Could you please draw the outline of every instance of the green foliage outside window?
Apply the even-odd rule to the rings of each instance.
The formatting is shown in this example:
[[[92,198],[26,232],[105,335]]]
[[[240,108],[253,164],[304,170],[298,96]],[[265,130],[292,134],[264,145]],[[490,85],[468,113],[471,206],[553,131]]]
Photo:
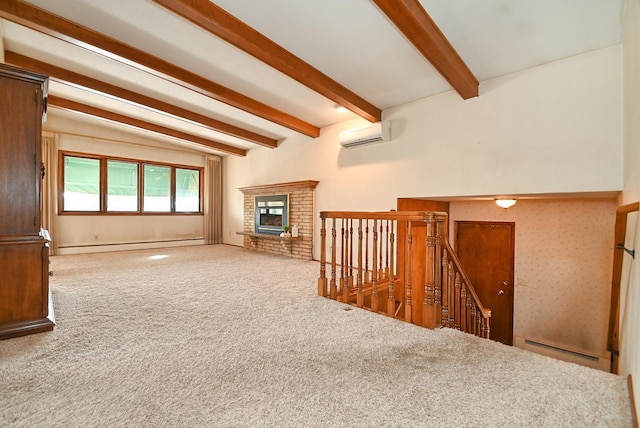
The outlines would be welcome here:
[[[176,212],[198,212],[200,208],[200,200],[199,196],[200,190],[200,175],[198,170],[176,168]]]
[[[63,202],[66,211],[100,211],[100,160],[89,158],[65,156],[64,161],[64,183]]]
[[[63,173],[61,185],[63,190],[62,212],[73,212],[172,213],[201,213],[201,169],[147,163],[139,161],[69,155],[64,154],[63,159]],[[101,177],[106,177],[106,183],[101,183]],[[102,206],[103,199],[106,206]]]
[[[138,212],[138,164],[131,162],[107,160],[107,181],[108,185],[107,194],[107,211],[130,212]]]
[[[148,164],[144,166],[144,211],[149,212],[171,212],[171,168],[155,165]]]

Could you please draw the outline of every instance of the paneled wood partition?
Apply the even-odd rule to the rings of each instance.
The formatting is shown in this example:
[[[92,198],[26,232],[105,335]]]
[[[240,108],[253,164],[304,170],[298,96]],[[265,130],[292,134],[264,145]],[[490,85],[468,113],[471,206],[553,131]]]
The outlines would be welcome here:
[[[483,307],[447,240],[447,213],[432,211],[393,211],[389,212],[321,212],[321,240],[320,275],[318,282],[319,295],[430,328],[446,326],[487,338],[490,336],[490,310]],[[426,229],[424,234],[418,234],[422,239],[415,239],[414,224]],[[404,256],[399,264],[397,255],[400,251]],[[420,294],[421,298],[416,300],[413,294]],[[396,290],[403,290],[399,298]],[[397,236],[403,236],[402,241],[397,241]]]
[[[409,198],[397,198],[396,211],[434,211],[449,214],[449,202],[423,199]],[[424,264],[422,261],[426,255],[416,250],[420,250],[414,246],[414,250],[412,254],[412,274],[415,278],[414,283],[424,277]],[[406,261],[404,249],[407,238],[405,228],[400,228],[397,237],[397,241],[399,242],[397,260],[400,265],[404,265]],[[413,241],[424,241],[426,238],[426,223],[421,220],[412,222],[412,229]],[[422,325],[422,307],[414,305],[412,316],[413,323]],[[423,301],[425,296],[422,288],[419,287],[412,290],[413,299],[419,301]],[[402,300],[404,294],[404,290],[400,284],[395,290],[397,300]],[[448,226],[443,232],[448,236]]]

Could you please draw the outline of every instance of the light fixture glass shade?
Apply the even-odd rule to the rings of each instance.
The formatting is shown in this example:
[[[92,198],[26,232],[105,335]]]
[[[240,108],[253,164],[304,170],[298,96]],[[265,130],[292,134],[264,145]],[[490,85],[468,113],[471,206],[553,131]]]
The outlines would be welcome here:
[[[495,201],[498,206],[505,209],[509,208],[516,204],[516,199],[496,199]]]

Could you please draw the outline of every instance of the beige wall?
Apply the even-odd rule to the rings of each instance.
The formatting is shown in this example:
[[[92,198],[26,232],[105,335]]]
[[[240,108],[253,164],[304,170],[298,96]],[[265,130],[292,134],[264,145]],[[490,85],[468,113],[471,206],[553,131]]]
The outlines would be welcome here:
[[[103,216],[61,215],[54,218],[56,234],[53,238],[58,248],[57,254],[65,254],[81,252],[93,252],[175,245],[200,244],[204,243],[204,216]],[[82,122],[65,120],[64,116],[59,116],[51,111],[44,126],[46,130],[59,133],[58,150],[99,154],[112,156],[205,167],[205,159],[203,153],[186,152],[168,144],[161,148],[151,147],[151,143],[156,145],[163,144],[145,137],[122,133],[95,124],[89,125]],[[49,173],[57,175],[57,164]],[[99,139],[83,135],[100,135]]]
[[[621,47],[617,46],[592,52],[481,83],[479,97],[465,101],[452,91],[384,111],[383,116],[392,122],[393,141],[349,150],[341,149],[337,139],[340,131],[364,124],[359,119],[324,128],[319,138],[298,137],[284,140],[276,150],[258,148],[250,150],[246,158],[228,157],[224,158],[224,242],[242,246],[242,240],[235,232],[242,230],[243,197],[238,187],[301,180],[318,180],[315,219],[321,210],[387,210],[395,208],[397,197],[419,197],[610,191],[622,191],[622,126]],[[319,256],[319,239],[314,239],[314,258]],[[319,237],[319,223],[315,222],[315,237]]]
[[[624,4],[623,21],[624,67],[624,157],[624,187],[622,204],[640,201],[640,4],[640,0],[626,0]],[[621,311],[620,374],[631,373],[634,379],[634,388],[638,413],[640,413],[640,346],[640,270],[638,265],[640,258],[638,253],[635,260],[625,255],[624,261],[621,293],[623,301]],[[640,246],[640,226],[637,213],[629,217],[626,247],[636,249],[636,254]]]
[[[613,235],[617,202],[611,199],[541,199],[521,200],[513,207],[505,210],[496,206],[493,201],[458,201],[450,203],[450,221],[488,221],[515,222],[514,338],[518,336],[576,351],[608,361],[606,347],[612,259]]]

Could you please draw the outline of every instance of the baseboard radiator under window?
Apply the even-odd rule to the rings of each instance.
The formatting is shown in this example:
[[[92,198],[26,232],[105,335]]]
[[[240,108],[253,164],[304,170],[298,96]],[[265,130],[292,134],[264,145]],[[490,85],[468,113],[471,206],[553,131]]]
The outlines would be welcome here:
[[[603,356],[598,356],[591,353],[575,349],[568,349],[568,347],[533,338],[527,338],[516,335],[515,346],[529,351],[561,360],[605,371],[609,371],[610,365],[610,359],[609,355]]]

